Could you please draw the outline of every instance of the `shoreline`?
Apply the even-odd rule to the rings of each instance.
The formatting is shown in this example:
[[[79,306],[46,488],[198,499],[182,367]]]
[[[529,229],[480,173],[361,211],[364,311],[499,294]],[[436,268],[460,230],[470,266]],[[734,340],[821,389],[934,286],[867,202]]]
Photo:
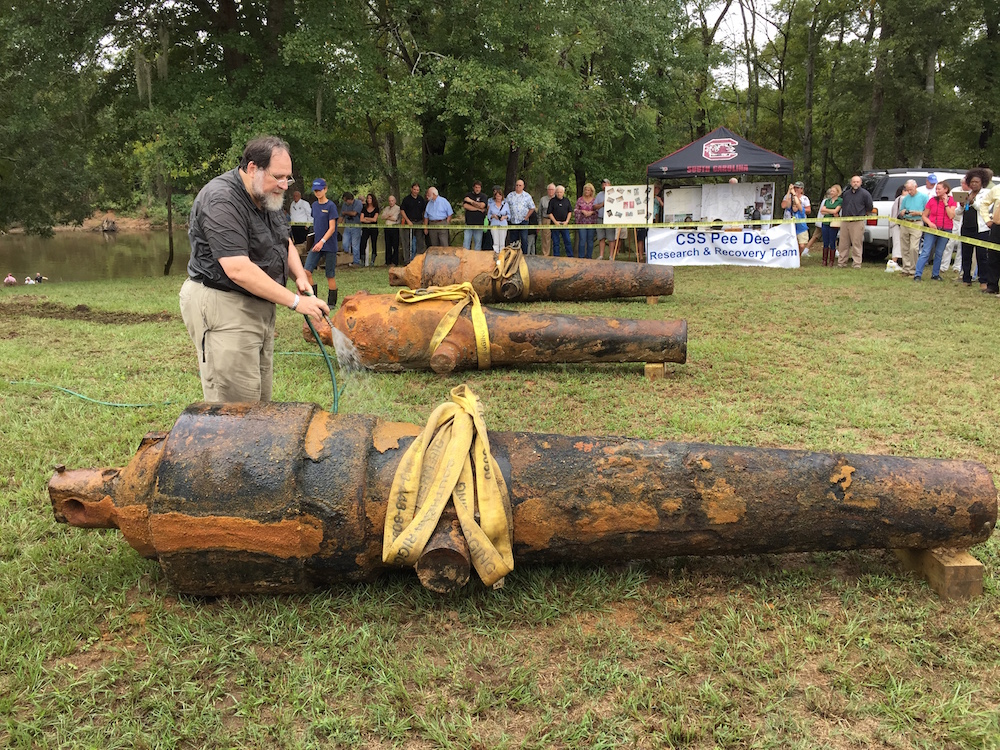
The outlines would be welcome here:
[[[106,220],[114,221],[117,227],[117,233],[136,233],[156,231],[167,231],[166,223],[155,223],[144,217],[119,216],[113,211],[96,211],[79,225],[71,224],[60,224],[52,227],[53,232],[58,233],[89,232],[100,232],[102,224]],[[25,234],[24,228],[19,226],[7,229],[7,234],[16,235],[21,235]],[[174,226],[175,233],[179,230],[187,231],[187,222],[175,221]]]

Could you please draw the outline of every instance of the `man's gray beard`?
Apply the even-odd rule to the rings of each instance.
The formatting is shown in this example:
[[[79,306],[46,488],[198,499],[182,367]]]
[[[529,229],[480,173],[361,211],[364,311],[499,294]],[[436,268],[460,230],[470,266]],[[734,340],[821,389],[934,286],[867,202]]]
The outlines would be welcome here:
[[[283,208],[284,193],[277,195],[263,192],[261,186],[263,182],[263,175],[261,174],[259,180],[256,174],[253,180],[251,193],[253,197],[262,204],[263,208],[268,211],[279,211]]]
[[[263,203],[265,210],[272,212],[282,210],[284,195],[276,195],[269,193],[264,196]]]

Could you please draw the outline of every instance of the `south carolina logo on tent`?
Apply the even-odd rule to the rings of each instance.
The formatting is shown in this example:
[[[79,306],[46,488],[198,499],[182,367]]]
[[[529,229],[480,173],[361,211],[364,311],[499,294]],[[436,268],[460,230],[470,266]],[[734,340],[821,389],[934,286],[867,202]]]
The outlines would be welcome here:
[[[728,138],[712,139],[704,143],[703,148],[703,157],[708,160],[715,161],[721,161],[730,160],[735,158],[739,155],[735,148],[738,144],[738,141]]]

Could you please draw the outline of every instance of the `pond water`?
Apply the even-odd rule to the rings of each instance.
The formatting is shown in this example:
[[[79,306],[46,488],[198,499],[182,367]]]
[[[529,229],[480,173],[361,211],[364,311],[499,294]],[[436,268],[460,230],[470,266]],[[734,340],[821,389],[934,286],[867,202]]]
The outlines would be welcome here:
[[[11,272],[22,284],[25,277],[40,273],[53,282],[84,281],[162,276],[169,252],[168,237],[165,231],[108,233],[85,231],[57,232],[51,239],[12,233],[0,237],[0,278]],[[174,232],[174,259],[170,269],[170,276],[185,276],[190,249],[185,230]]]

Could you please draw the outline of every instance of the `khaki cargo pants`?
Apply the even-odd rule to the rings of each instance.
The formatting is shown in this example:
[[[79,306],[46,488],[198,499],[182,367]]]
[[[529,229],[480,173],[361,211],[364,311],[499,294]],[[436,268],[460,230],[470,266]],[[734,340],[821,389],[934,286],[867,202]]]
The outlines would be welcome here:
[[[205,402],[213,403],[270,401],[272,393],[274,331],[276,314],[275,305],[268,301],[235,292],[220,291],[188,279],[180,289],[180,307],[183,320],[196,349]]]

